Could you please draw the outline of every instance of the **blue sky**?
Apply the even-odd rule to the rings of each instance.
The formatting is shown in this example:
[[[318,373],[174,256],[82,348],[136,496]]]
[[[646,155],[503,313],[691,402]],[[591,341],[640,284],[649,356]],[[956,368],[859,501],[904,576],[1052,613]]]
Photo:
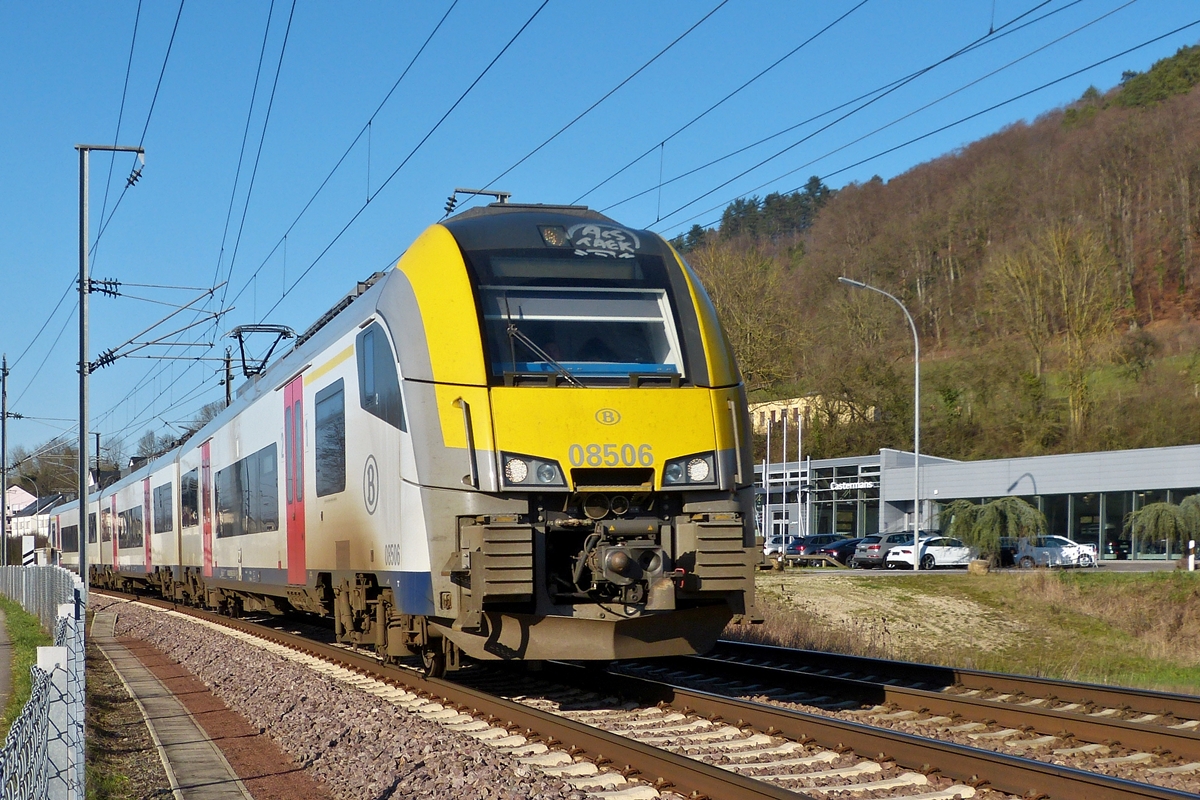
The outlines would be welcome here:
[[[302,330],[362,278],[389,265],[425,227],[439,220],[446,197],[456,186],[484,186],[582,113],[693,26],[690,33],[550,143],[494,184],[520,202],[572,203],[645,151],[652,153],[581,200],[626,224],[673,235],[695,223],[714,223],[724,204],[741,195],[793,190],[815,173],[835,188],[878,175],[887,178],[1009,125],[1070,102],[1091,85],[1104,89],[1200,37],[1200,24],[878,158],[882,152],[1200,19],[1200,6],[1183,0],[883,0],[654,2],[531,0],[406,3],[220,2],[144,0],[139,12],[138,0],[99,3],[0,3],[0,280],[0,347],[11,363],[9,409],[31,418],[10,422],[10,445],[33,446],[66,429],[77,414],[75,292],[51,312],[77,275],[78,143],[145,144],[147,165],[137,186],[121,194],[133,160],[102,155],[92,155],[91,205],[94,278],[206,288],[228,277],[230,289],[210,307],[236,307],[220,320],[179,337],[215,345],[173,353],[218,357],[230,340],[219,338],[234,325],[265,320]],[[99,371],[92,378],[93,429],[130,451],[143,432],[176,430],[204,403],[222,396],[215,362],[126,360]],[[129,339],[171,309],[161,304],[92,295],[92,355]],[[943,60],[975,42],[981,45],[930,70],[841,120],[857,104],[830,110]],[[831,23],[829,28],[765,75],[660,147],[676,130]],[[127,287],[128,293],[168,303],[192,299],[197,292]],[[528,26],[414,154],[413,150],[527,21]],[[669,180],[822,113],[827,115],[677,180]],[[443,16],[441,27],[382,109],[375,110]],[[920,108],[998,69],[997,73],[924,110]],[[320,193],[317,189],[357,136],[358,140]],[[98,244],[97,232],[121,198]]]

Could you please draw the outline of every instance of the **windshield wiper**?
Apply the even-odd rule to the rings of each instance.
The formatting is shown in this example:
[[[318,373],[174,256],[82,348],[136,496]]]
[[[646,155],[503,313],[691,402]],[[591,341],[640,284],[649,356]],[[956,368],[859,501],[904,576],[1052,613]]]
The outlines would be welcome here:
[[[515,339],[523,344],[540,359],[554,368],[555,372],[569,384],[579,388],[586,388],[584,384],[577,379],[559,362],[551,357],[531,339],[519,330],[510,318],[507,329],[510,342]],[[513,360],[515,365],[515,356]]]

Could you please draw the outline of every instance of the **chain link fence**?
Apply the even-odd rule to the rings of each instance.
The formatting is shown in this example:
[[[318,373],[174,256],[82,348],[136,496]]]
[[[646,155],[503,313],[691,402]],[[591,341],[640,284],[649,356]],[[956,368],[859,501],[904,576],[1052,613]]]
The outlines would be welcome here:
[[[0,797],[4,800],[81,800],[84,796],[84,637],[85,617],[81,582],[73,573],[56,566],[0,567],[0,593],[19,603],[26,611],[38,617],[44,629],[53,634],[55,647],[38,647],[38,663],[31,667],[32,690],[30,699],[10,729],[0,754]]]

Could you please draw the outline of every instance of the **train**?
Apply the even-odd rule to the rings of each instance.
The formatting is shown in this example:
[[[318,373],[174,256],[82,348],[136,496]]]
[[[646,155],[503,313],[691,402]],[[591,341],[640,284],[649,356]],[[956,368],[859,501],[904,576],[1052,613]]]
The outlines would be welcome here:
[[[754,518],[750,430],[745,388],[712,302],[689,264],[660,235],[627,227],[583,206],[525,205],[507,202],[475,207],[428,227],[390,268],[360,282],[259,374],[244,381],[227,407],[180,445],[88,497],[87,569],[92,586],[147,593],[229,614],[304,612],[331,618],[338,640],[396,659],[417,655],[432,676],[474,660],[610,660],[705,652],[730,621],[755,621],[754,576],[759,559]],[[64,566],[79,570],[79,503],[51,509],[51,527]]]

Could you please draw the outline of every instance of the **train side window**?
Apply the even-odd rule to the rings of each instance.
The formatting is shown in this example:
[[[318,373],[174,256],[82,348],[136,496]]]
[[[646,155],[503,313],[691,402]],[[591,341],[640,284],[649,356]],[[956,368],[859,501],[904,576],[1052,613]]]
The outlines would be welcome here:
[[[316,493],[318,497],[344,492],[346,485],[346,450],[344,380],[339,380],[318,392],[315,398],[315,475]]]
[[[95,513],[88,513],[88,544],[96,543],[97,539],[97,521]]]
[[[199,522],[198,487],[198,469],[194,469],[182,476],[180,485],[181,503],[181,527],[185,528],[197,526]]]
[[[172,485],[168,483],[153,489],[153,513],[154,533],[164,533],[173,531],[172,498]]]
[[[373,323],[358,335],[356,343],[361,408],[402,431],[407,431],[395,359],[382,328],[378,323]]]
[[[144,546],[143,512],[141,504],[120,512],[115,521],[117,525],[118,547],[121,549]]]
[[[79,546],[79,533],[77,524],[68,526],[63,526],[61,532],[61,550],[64,552],[70,552],[77,551]]]
[[[215,484],[216,497],[215,504],[218,514],[217,538],[279,530],[279,494],[277,470],[277,445],[273,443],[217,472]]]

